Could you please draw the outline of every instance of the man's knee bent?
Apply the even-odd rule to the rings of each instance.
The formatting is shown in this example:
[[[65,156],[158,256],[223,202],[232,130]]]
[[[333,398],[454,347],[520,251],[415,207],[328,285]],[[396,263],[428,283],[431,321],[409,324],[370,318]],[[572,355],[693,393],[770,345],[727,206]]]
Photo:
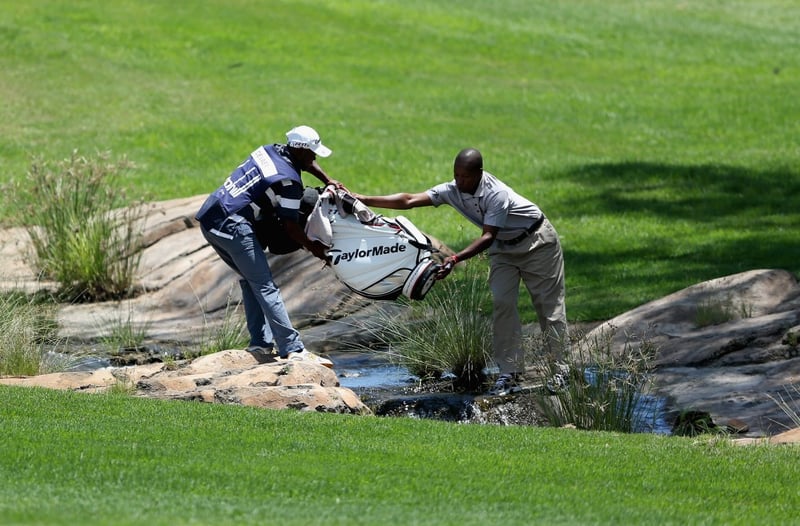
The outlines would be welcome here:
[[[500,296],[493,296],[493,308],[495,312],[512,312],[516,311],[517,307],[517,298],[511,295],[504,295]]]

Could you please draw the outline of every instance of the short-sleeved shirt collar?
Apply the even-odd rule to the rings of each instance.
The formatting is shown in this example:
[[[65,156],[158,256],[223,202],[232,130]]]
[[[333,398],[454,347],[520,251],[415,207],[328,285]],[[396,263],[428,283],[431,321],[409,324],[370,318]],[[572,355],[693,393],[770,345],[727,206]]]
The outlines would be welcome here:
[[[498,239],[511,239],[523,232],[542,215],[541,210],[529,200],[519,195],[489,172],[484,171],[479,184],[474,194],[468,194],[460,192],[453,181],[442,183],[426,191],[435,207],[445,203],[451,205],[472,223],[481,228],[485,225],[499,227]]]

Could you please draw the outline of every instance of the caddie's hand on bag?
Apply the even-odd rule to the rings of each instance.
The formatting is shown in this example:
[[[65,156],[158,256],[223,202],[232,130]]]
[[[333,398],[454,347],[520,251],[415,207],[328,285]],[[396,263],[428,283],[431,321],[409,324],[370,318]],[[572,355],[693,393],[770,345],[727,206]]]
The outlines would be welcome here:
[[[311,242],[308,248],[311,253],[316,257],[320,259],[326,263],[326,265],[330,264],[330,257],[327,253],[327,248],[324,244],[317,240]]]
[[[435,276],[437,280],[441,280],[447,277],[451,272],[455,266],[458,262],[457,256],[453,255],[445,259],[443,263],[439,268]]]

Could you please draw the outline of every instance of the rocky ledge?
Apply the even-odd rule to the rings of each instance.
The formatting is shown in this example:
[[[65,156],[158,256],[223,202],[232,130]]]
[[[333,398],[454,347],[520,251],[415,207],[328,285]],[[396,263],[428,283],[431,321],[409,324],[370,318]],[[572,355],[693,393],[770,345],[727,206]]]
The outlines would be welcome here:
[[[796,277],[787,271],[768,269],[749,271],[700,283],[634,309],[600,325],[586,335],[588,341],[607,341],[616,353],[630,352],[646,344],[656,349],[654,364],[655,391],[668,399],[667,406],[677,413],[691,411],[708,413],[714,422],[724,425],[735,420],[735,427],[752,436],[779,434],[797,425],[776,401],[784,400],[800,412],[800,286]]]
[[[352,414],[370,414],[371,412],[351,390],[341,386],[333,370],[311,362],[282,360],[277,357],[266,359],[243,350],[227,350],[183,362],[161,363],[116,368],[108,367],[92,371],[55,373],[29,377],[8,377],[0,379],[1,385],[33,386],[87,392],[103,392],[114,389],[149,398],[243,405],[265,408]]]

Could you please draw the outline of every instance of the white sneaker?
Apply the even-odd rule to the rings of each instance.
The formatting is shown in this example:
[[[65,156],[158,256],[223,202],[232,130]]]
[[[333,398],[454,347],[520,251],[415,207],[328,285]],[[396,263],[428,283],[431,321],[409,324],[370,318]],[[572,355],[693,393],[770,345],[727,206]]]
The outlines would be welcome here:
[[[317,355],[310,352],[306,349],[301,350],[303,351],[292,352],[288,354],[287,361],[306,361],[319,364],[329,368],[333,368],[333,362],[330,360]]]

